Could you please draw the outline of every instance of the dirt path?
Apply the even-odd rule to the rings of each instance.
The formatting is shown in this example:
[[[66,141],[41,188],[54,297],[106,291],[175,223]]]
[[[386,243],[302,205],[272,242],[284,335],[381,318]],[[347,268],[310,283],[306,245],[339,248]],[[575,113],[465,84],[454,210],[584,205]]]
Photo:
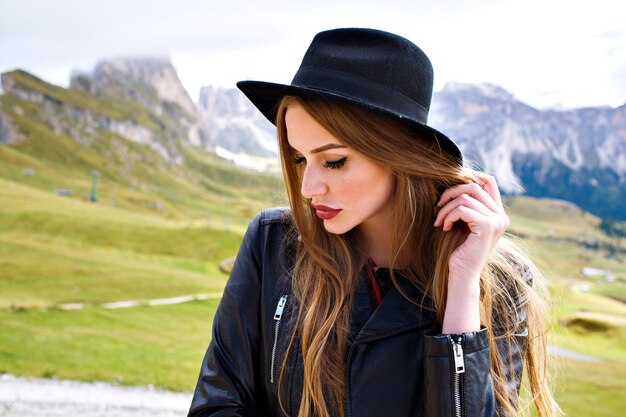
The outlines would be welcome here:
[[[191,401],[191,393],[178,393],[142,387],[125,387],[102,383],[88,383],[49,379],[30,379],[4,374],[0,376],[0,416],[5,417],[167,417],[185,417]]]
[[[101,304],[72,303],[59,305],[58,308],[62,310],[79,310],[94,307],[99,307],[107,309],[114,309],[135,307],[142,306],[153,306],[179,304],[196,300],[219,299],[222,297],[222,292],[215,292],[217,293],[194,294],[168,298],[145,300],[130,300],[118,301]]]
[[[580,353],[560,348],[555,346],[549,345],[548,348],[549,353],[563,358],[575,360],[583,362],[599,363],[606,362],[604,359],[593,356]]]

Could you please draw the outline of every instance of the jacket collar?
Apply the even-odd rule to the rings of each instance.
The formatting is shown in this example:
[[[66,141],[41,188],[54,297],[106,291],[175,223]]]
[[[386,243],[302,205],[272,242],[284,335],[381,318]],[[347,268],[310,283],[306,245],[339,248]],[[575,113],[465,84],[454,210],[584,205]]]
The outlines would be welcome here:
[[[351,320],[351,326],[354,344],[382,338],[406,331],[414,328],[430,326],[435,323],[435,315],[431,310],[417,305],[408,300],[403,294],[418,302],[422,300],[422,294],[405,279],[398,277],[399,290],[394,284],[384,296],[379,306],[372,312],[371,301],[365,276],[360,282],[355,298]],[[428,299],[423,300],[426,304]]]

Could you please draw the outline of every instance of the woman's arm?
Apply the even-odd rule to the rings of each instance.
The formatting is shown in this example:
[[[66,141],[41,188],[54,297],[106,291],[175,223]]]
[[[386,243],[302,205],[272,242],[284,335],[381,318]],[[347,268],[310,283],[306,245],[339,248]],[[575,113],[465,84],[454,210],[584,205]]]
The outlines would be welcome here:
[[[258,368],[257,357],[260,341],[259,329],[261,282],[260,254],[262,250],[259,236],[260,220],[258,216],[249,226],[242,243],[219,306],[214,317],[212,339],[205,355],[188,417],[210,416],[219,417],[234,416],[256,416],[255,408],[255,373]]]
[[[491,372],[491,357],[488,329],[481,328],[480,311],[480,277],[491,251],[510,223],[504,211],[498,188],[494,178],[475,171],[474,176],[483,184],[462,184],[447,189],[442,195],[438,205],[440,209],[434,225],[448,231],[459,221],[467,224],[467,235],[451,255],[449,262],[448,290],[441,335],[428,336],[425,344],[427,389],[427,416],[495,416],[497,408]],[[507,377],[509,387],[517,392],[521,380],[527,334],[522,331],[509,340],[501,340],[498,344],[498,353],[504,363],[514,365]],[[517,316],[525,318],[525,312]],[[525,328],[525,322],[519,325]]]
[[[439,210],[434,225],[436,227],[441,226],[444,232],[450,231],[456,222],[463,222],[467,227],[467,235],[451,255],[449,262],[448,290],[442,332],[446,334],[455,334],[480,330],[480,315],[479,311],[480,293],[480,276],[491,251],[509,225],[509,220],[504,210],[495,178],[479,172],[472,173],[482,184],[473,183],[454,186],[443,192],[438,204]]]

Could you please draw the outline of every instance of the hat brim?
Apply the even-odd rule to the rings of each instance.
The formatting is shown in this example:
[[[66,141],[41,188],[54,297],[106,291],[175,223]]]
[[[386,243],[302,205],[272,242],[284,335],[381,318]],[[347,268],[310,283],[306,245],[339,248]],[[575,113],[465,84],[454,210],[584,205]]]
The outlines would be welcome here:
[[[240,81],[236,85],[257,108],[272,124],[276,125],[276,119],[278,107],[283,97],[288,96],[296,96],[304,98],[322,98],[354,105],[366,109],[395,117],[408,124],[427,137],[432,137],[443,151],[457,160],[461,165],[463,158],[460,149],[448,136],[433,128],[401,113],[347,96],[329,91],[300,86],[257,81]]]

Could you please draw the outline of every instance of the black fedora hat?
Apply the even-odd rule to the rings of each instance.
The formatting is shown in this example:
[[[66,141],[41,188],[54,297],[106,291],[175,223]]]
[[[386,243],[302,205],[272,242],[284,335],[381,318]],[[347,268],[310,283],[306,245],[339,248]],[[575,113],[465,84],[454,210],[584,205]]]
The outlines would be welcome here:
[[[444,134],[426,124],[433,90],[433,70],[429,59],[421,49],[407,39],[391,33],[373,29],[345,28],[321,32],[316,35],[307,51],[291,85],[280,84],[258,81],[240,81],[236,85],[265,116],[275,125],[277,107],[282,97],[290,95],[306,98],[323,98],[347,103],[393,116],[413,126],[427,138],[432,137],[443,151],[462,162],[462,155],[457,145]]]

